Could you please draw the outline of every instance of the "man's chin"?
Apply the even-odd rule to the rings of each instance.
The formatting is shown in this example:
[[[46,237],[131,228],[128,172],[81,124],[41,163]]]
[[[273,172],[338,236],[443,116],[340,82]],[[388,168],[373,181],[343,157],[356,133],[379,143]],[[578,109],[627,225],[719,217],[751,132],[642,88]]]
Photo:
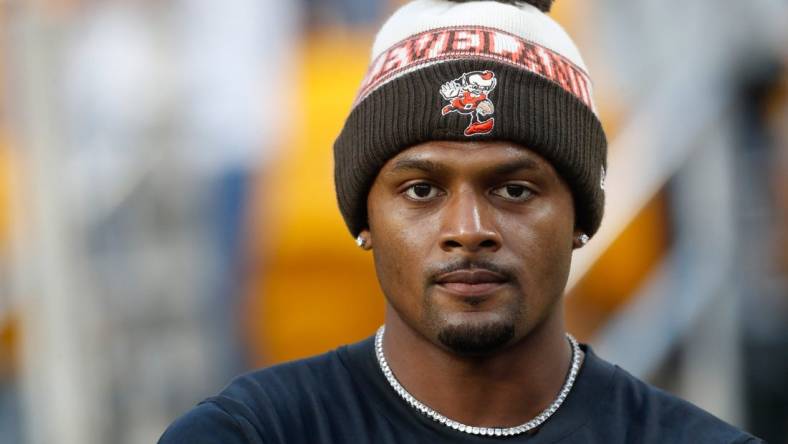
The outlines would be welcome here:
[[[515,337],[515,323],[499,320],[484,322],[468,322],[445,325],[439,328],[437,337],[441,344],[456,354],[468,356],[480,356],[489,354],[504,348]]]

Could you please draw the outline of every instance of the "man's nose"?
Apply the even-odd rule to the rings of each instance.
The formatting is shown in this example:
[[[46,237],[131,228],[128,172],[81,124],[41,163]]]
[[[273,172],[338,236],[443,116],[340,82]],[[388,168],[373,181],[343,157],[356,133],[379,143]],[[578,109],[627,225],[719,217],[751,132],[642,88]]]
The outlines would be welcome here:
[[[485,198],[470,190],[466,190],[455,195],[450,198],[444,210],[441,225],[440,246],[444,251],[449,252],[461,250],[468,252],[479,252],[485,250],[492,252],[497,251],[501,246],[501,237],[496,227],[493,212]]]

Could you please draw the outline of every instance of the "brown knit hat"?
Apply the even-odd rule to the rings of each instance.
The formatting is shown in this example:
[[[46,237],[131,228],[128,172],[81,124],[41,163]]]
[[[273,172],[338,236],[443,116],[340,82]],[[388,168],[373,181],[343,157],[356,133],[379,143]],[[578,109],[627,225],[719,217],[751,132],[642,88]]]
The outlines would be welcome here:
[[[355,236],[367,226],[367,195],[379,171],[387,161],[409,147],[433,140],[503,140],[515,142],[538,153],[552,164],[572,190],[576,211],[576,225],[591,237],[597,230],[603,214],[607,142],[601,123],[595,114],[590,77],[574,44],[562,28],[546,14],[551,2],[533,0],[540,7],[513,1],[474,1],[418,0],[401,7],[382,27],[374,43],[372,62],[349,117],[334,146],[335,180],[339,206],[350,232]]]

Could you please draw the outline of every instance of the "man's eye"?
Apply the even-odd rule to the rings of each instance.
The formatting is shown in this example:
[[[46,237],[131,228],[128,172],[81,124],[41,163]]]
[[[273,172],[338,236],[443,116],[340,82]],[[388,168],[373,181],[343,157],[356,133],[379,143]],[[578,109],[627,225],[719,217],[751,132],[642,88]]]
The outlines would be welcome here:
[[[405,192],[406,196],[414,200],[428,200],[433,198],[437,196],[439,192],[438,188],[426,183],[420,183],[410,186]]]
[[[525,201],[532,197],[533,193],[529,188],[524,185],[516,184],[509,184],[495,189],[492,193],[505,199],[521,202]]]

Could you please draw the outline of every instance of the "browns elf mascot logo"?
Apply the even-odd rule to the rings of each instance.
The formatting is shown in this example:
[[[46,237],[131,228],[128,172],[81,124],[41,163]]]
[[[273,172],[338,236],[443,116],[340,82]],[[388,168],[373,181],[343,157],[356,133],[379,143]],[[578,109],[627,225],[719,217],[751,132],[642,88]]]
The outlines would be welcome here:
[[[442,108],[442,116],[454,112],[471,116],[471,122],[464,132],[465,136],[471,136],[491,133],[494,127],[495,119],[491,117],[494,112],[494,106],[489,97],[490,93],[495,89],[497,82],[495,75],[491,70],[467,72],[456,79],[445,83],[440,90],[442,97],[450,103]]]

